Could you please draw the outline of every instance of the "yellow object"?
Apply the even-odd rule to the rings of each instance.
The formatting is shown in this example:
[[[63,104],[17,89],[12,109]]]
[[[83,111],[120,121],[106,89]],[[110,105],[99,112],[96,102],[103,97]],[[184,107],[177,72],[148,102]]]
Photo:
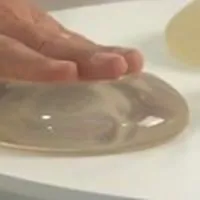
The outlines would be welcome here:
[[[166,32],[166,37],[170,52],[178,59],[181,61],[185,62],[186,64],[190,64],[196,66],[200,66],[200,0],[199,2],[198,0],[191,3],[187,6],[175,16],[172,18],[167,27]]]

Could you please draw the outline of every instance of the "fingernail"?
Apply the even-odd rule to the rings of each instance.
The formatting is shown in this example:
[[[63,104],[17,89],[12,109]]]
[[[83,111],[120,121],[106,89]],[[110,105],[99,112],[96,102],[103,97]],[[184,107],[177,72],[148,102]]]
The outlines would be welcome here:
[[[116,54],[110,53],[97,53],[93,55],[90,61],[91,61],[92,64],[97,65],[102,65],[110,61],[111,60],[116,58]]]
[[[115,78],[126,73],[127,69],[128,69],[128,65],[125,60],[122,56],[114,53],[97,53],[90,60],[94,67],[95,67],[97,73],[98,71],[101,75],[102,76],[106,76]]]
[[[73,81],[78,79],[78,72],[76,63],[69,61],[54,61],[51,69],[52,71],[53,78],[57,81]]]
[[[132,71],[136,73],[142,70],[143,66],[143,57],[140,52],[132,50],[133,51],[130,51],[125,54],[125,58],[127,61],[129,65],[129,71],[132,72]]]

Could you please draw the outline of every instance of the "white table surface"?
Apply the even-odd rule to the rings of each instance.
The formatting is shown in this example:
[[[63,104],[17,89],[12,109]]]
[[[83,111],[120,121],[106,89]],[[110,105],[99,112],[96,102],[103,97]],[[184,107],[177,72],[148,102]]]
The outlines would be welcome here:
[[[36,185],[40,183],[63,188],[69,187],[88,191],[92,191],[110,194],[121,195],[129,197],[145,197],[150,200],[179,200],[200,199],[200,192],[199,188],[200,182],[200,124],[198,125],[200,117],[200,69],[185,68],[168,56],[163,38],[163,32],[165,27],[171,16],[185,4],[184,0],[144,0],[138,1],[128,2],[68,10],[55,11],[53,15],[68,27],[81,32],[94,39],[106,44],[114,44],[123,45],[131,47],[137,47],[143,51],[146,58],[146,70],[153,72],[163,78],[170,83],[184,95],[189,104],[191,112],[191,121],[187,130],[174,140],[164,145],[141,152],[111,156],[83,158],[47,157],[32,156],[27,153],[21,153],[1,148],[0,151],[0,174],[4,175],[8,175],[12,178],[17,177],[23,180],[31,181]],[[21,192],[26,189],[26,185],[21,186],[19,181],[13,183],[12,187],[10,186],[0,178],[0,187],[9,188]]]

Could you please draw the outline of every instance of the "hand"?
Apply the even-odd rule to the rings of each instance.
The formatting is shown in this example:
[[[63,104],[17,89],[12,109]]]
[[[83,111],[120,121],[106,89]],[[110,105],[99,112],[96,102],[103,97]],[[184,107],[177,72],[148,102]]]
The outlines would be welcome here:
[[[98,79],[117,78],[122,75],[128,72],[138,73],[141,69],[144,62],[141,55],[137,50],[118,47],[108,47],[97,44],[73,32],[66,29],[50,16],[26,0],[1,0],[0,5],[0,78],[8,80],[51,81],[73,81],[83,79],[85,80]]]

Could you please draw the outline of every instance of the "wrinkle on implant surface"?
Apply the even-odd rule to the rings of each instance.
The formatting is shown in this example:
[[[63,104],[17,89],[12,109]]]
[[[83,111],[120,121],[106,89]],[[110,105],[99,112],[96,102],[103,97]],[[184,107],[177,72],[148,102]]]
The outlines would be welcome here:
[[[144,73],[137,78],[130,74],[121,80],[111,82],[68,85],[63,84],[51,85],[25,83],[15,84],[6,84],[1,86],[0,93],[0,108],[1,112],[0,119],[0,143],[5,146],[12,147],[24,150],[30,150],[46,152],[57,152],[81,154],[101,154],[136,150],[149,147],[163,142],[176,135],[182,131],[188,122],[188,109],[185,101],[180,94],[166,83],[153,75]]]

